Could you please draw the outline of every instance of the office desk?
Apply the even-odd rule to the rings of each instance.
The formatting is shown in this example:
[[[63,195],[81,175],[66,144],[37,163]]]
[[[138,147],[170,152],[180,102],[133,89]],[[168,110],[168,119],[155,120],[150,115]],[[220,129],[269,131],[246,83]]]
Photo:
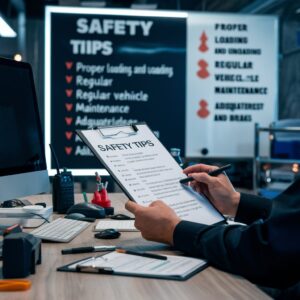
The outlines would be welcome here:
[[[148,243],[142,239],[139,232],[133,232],[123,233],[119,239],[115,240],[103,240],[95,239],[92,231],[94,224],[91,224],[87,229],[69,243],[42,243],[42,264],[37,267],[37,273],[28,277],[32,282],[32,287],[29,291],[21,292],[0,292],[0,299],[19,300],[49,299],[58,300],[70,299],[75,300],[80,299],[137,300],[158,299],[156,300],[195,299],[270,299],[268,296],[248,281],[240,277],[220,271],[212,267],[209,267],[186,281],[181,282],[168,280],[151,279],[128,277],[105,275],[57,272],[55,268],[76,260],[93,255],[91,254],[61,255],[61,249],[80,246],[118,244],[122,243],[139,244]],[[122,194],[109,194],[110,198],[117,213],[124,212],[124,204],[127,198]],[[28,198],[32,201],[52,203],[50,195],[41,195]],[[76,196],[76,202],[82,202],[82,195]],[[165,250],[164,253],[170,253],[170,251]]]

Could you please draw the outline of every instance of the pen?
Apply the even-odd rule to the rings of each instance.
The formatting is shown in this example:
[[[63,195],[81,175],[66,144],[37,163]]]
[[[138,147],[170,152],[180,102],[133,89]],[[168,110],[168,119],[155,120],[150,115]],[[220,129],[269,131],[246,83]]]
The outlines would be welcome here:
[[[155,254],[144,252],[140,252],[128,250],[120,249],[116,249],[116,252],[120,253],[124,253],[126,254],[140,256],[150,258],[162,260],[167,260],[167,257],[162,255]]]
[[[73,254],[84,253],[97,252],[114,251],[116,248],[116,246],[92,246],[88,247],[84,247],[74,248],[64,249],[60,252],[63,254]]]
[[[231,164],[227,164],[229,165],[226,165],[215,170],[208,172],[208,175],[213,176],[217,176],[219,175],[226,170],[230,169],[231,168]],[[179,182],[183,184],[183,183],[187,183],[194,180],[194,178],[192,177],[186,177],[188,178],[181,179]]]
[[[26,279],[1,279],[0,282],[0,291],[10,291],[8,292],[15,291],[21,291],[28,290],[31,286],[31,281],[30,281]]]
[[[83,192],[83,195],[85,203],[88,203],[88,199],[86,193],[87,192]]]

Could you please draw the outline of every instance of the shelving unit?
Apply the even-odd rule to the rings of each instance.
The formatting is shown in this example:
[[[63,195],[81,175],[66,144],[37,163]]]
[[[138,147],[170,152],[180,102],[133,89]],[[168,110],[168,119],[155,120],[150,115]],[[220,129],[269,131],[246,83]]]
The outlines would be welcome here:
[[[270,126],[272,127],[260,127],[256,122],[255,127],[255,139],[254,148],[253,171],[253,187],[255,192],[259,192],[259,185],[261,177],[261,165],[264,164],[299,164],[300,166],[300,160],[298,159],[285,159],[266,157],[261,157],[259,153],[260,137],[260,133],[265,132],[273,133],[280,132],[299,133],[300,136],[300,127],[291,127],[277,128]]]

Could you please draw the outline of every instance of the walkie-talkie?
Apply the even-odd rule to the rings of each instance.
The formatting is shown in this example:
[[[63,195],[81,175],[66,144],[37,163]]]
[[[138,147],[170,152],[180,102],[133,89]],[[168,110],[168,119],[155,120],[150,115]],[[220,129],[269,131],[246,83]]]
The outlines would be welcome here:
[[[58,160],[56,155],[54,149],[51,144],[49,144],[54,161],[56,166],[57,174],[53,177],[52,190],[53,212],[64,213],[74,204],[74,186],[72,173],[65,168],[60,173],[60,168]]]

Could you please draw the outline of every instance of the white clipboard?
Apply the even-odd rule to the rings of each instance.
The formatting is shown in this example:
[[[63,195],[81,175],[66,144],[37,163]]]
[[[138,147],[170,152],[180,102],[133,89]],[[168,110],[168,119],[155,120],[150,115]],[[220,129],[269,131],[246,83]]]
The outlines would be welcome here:
[[[175,280],[179,280],[181,281],[186,280],[195,274],[206,268],[208,265],[207,261],[201,259],[182,256],[167,255],[165,260],[161,260],[138,256],[125,254],[121,254],[116,252],[113,252],[99,256],[86,258],[57,268],[57,271],[105,274],[124,276],[142,277]]]
[[[204,196],[200,195],[194,191],[188,186],[180,184],[179,180],[186,177],[179,165],[150,129],[144,122],[129,126],[103,127],[100,128],[76,131],[81,138],[105,167],[122,189],[129,199],[137,202],[142,205],[147,206],[153,201],[159,199],[163,201],[168,205],[173,208],[179,217],[185,220],[201,223],[209,225],[225,221],[224,217]]]

